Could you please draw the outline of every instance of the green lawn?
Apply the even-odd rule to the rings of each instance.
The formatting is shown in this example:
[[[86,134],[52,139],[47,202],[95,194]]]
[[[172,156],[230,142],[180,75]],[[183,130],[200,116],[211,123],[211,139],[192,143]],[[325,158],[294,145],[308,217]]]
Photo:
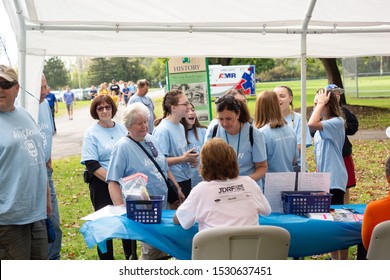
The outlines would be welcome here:
[[[384,129],[388,127],[390,123],[390,92],[389,92],[386,98],[354,98],[346,96],[348,105],[352,105],[351,110],[355,113],[359,120],[360,124],[360,129]],[[258,94],[264,90],[273,90],[278,85],[285,85],[290,87],[294,93],[293,102],[295,110],[299,110],[301,106],[301,100],[300,81],[288,81],[284,82],[276,82],[256,83],[256,93]],[[321,80],[308,80],[307,83],[307,98],[306,96],[307,116],[309,117],[315,94],[318,89],[327,85],[327,80],[323,79]],[[379,80],[374,77],[366,78],[361,78],[361,90],[371,90],[371,96],[376,96],[376,91],[382,88],[384,81],[388,84],[388,89],[390,90],[390,76],[379,79],[382,81],[377,85],[373,84],[372,80]],[[163,98],[159,98],[155,100],[155,112],[157,117],[161,117],[163,114],[161,103]],[[256,96],[247,96],[249,110],[253,115],[256,100]],[[212,106],[212,113],[213,117],[216,115],[215,110],[215,106]],[[367,107],[376,107],[374,108],[365,108]],[[216,99],[212,98],[212,102]],[[379,108],[376,111],[375,108]]]

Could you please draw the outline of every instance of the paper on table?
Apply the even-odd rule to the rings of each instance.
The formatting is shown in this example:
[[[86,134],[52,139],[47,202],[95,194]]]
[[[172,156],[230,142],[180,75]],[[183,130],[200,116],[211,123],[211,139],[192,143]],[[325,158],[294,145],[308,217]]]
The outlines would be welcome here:
[[[306,216],[312,219],[325,220],[333,221],[334,220],[332,215],[329,213],[307,213]]]
[[[294,191],[295,187],[296,172],[280,172],[278,173],[266,173],[265,180],[264,194],[268,201],[271,207],[272,212],[276,212],[281,213],[283,212],[283,206],[281,198],[281,191]]]
[[[125,205],[114,206],[112,205],[108,205],[104,207],[95,212],[92,213],[86,216],[81,218],[83,220],[91,220],[91,221],[95,220],[99,218],[111,216],[121,216],[126,213],[126,209]]]
[[[298,190],[301,191],[324,191],[329,193],[330,189],[330,173],[322,173],[316,172],[312,173],[306,172],[300,172],[298,175]]]

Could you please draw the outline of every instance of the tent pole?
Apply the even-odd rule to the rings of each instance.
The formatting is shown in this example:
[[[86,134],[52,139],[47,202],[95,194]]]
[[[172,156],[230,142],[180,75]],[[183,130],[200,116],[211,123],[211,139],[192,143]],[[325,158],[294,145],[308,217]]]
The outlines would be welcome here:
[[[316,2],[316,0],[312,0],[307,11],[302,27],[301,42],[301,117],[302,115],[301,125],[301,172],[306,172],[306,128],[307,124],[306,107],[306,66],[307,60],[306,62],[307,50],[307,33],[308,25],[312,15]]]
[[[20,5],[19,0],[14,0],[15,9],[17,14],[19,26],[19,60],[18,58],[19,64],[19,68],[18,72],[19,72],[20,95],[20,105],[25,108],[27,108],[26,91],[25,92],[26,86],[26,31],[25,24],[22,13],[24,13],[23,12]]]

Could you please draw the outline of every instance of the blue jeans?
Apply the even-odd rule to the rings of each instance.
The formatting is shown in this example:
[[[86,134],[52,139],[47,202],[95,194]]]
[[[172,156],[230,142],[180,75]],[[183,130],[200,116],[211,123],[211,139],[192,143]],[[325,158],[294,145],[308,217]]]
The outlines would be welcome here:
[[[53,224],[54,230],[55,230],[56,238],[54,242],[48,244],[48,259],[51,260],[58,260],[60,259],[60,255],[62,240],[62,231],[60,227],[60,219],[58,207],[58,203],[56,193],[52,179],[52,175],[53,171],[52,169],[47,169],[47,174],[49,182],[51,195],[52,211],[52,215],[50,218]]]

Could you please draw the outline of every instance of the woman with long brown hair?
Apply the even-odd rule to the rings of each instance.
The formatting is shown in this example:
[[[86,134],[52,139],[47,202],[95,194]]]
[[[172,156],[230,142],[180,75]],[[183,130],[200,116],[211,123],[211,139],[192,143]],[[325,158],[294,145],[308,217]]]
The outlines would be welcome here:
[[[311,130],[316,130],[314,137],[314,152],[317,171],[330,173],[330,191],[332,194],[331,205],[337,205],[344,204],[344,198],[348,177],[342,154],[342,150],[345,139],[345,122],[342,115],[337,96],[334,92],[324,89],[319,89],[315,95],[314,104],[314,110],[309,120],[308,125]],[[348,250],[342,250],[331,253],[333,259],[347,259],[348,255]]]

